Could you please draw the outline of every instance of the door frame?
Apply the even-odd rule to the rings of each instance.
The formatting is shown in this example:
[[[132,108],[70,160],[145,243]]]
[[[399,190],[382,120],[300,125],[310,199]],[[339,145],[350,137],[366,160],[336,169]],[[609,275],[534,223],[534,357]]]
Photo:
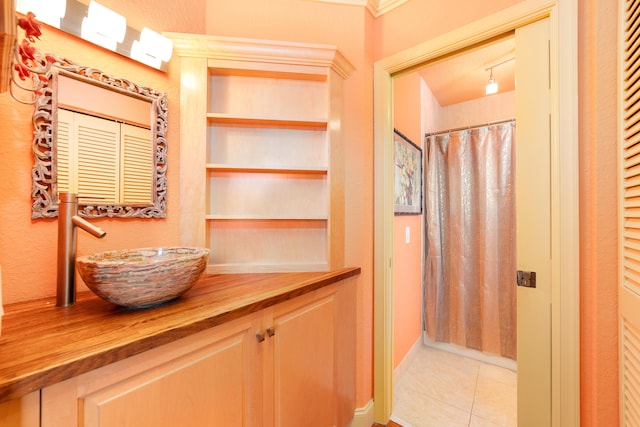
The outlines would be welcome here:
[[[393,382],[393,217],[393,78],[413,70],[423,63],[494,38],[534,21],[549,17],[551,28],[550,40],[551,90],[551,217],[552,225],[551,248],[553,256],[551,262],[551,413],[552,426],[578,426],[580,406],[579,363],[579,296],[578,125],[577,55],[578,47],[577,28],[578,0],[526,0],[502,11],[383,59],[374,63],[374,216],[374,416],[377,423],[386,423],[391,415]]]

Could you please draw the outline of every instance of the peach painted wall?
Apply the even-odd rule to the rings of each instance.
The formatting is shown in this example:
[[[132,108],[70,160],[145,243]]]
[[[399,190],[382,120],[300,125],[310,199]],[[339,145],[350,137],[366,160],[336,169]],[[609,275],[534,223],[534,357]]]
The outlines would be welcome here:
[[[160,32],[166,31],[168,32],[205,33],[205,18],[206,0],[152,0],[100,0],[99,3],[121,14],[126,17],[128,26],[137,29],[141,29],[146,26],[155,31]],[[77,0],[88,5],[91,0]]]
[[[33,160],[31,153],[32,128],[31,119],[33,107],[20,104],[13,100],[7,92],[0,95],[0,120],[3,130],[0,134],[0,263],[2,267],[3,300],[5,304],[25,300],[55,295],[57,220],[31,220],[31,171]],[[178,219],[176,215],[178,196],[179,133],[178,120],[179,99],[177,88],[170,85],[169,75],[152,69],[52,28],[44,26],[42,39],[35,44],[41,49],[72,60],[80,64],[90,65],[116,77],[124,77],[145,86],[149,86],[168,93],[169,107],[168,150],[168,218],[163,220],[119,219],[101,219],[93,221],[109,233],[104,239],[98,240],[83,233],[78,233],[78,254],[128,247],[169,245],[178,243]],[[121,0],[101,2],[129,18],[129,25],[146,25],[157,31],[185,31],[193,29],[202,31],[204,27],[203,2],[200,10],[185,7],[182,1],[164,0],[150,2]],[[170,14],[162,11],[173,10]],[[86,289],[81,284],[79,290]]]
[[[439,130],[454,129],[462,127],[472,126],[502,120],[506,120],[515,118],[515,91],[509,91],[464,102],[448,106],[442,108],[441,115],[442,126]]]
[[[444,119],[443,114],[443,109],[424,80],[420,78],[421,102],[421,120],[423,133],[437,132],[447,128],[443,123]]]
[[[486,1],[452,0],[410,0],[401,6],[376,19],[375,26],[375,56],[376,60],[386,57],[435,37],[443,34],[521,2],[517,0],[490,0]]]
[[[422,327],[422,308],[421,304],[422,296],[422,227],[423,215],[395,215],[394,221],[393,274],[393,344],[393,364],[395,368],[399,365],[416,342],[420,339]],[[407,137],[415,144],[422,148],[423,142],[421,124],[421,79],[416,72],[405,76],[394,79],[394,127]],[[410,242],[406,243],[406,231],[408,227],[410,235]]]

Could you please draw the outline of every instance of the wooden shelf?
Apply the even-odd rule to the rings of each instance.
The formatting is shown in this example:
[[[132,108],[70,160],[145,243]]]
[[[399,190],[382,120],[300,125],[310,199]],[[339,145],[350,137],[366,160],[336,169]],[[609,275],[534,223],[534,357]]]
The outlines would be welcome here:
[[[261,127],[273,127],[294,128],[321,129],[323,130],[327,128],[327,121],[322,119],[308,119],[288,118],[249,116],[243,116],[221,113],[208,113],[207,117],[209,124],[216,124],[235,125]]]
[[[304,72],[306,73],[297,72],[270,70],[254,68],[238,68],[237,66],[233,67],[218,67],[214,65],[209,67],[209,75],[230,76],[235,76],[252,77],[308,81],[314,81],[323,82],[327,80],[327,72],[315,73]]]
[[[329,169],[325,167],[312,168],[302,167],[280,167],[258,166],[242,166],[208,163],[205,169],[215,172],[226,172],[249,173],[271,173],[292,174],[315,175],[327,175]]]
[[[204,217],[208,220],[225,220],[229,221],[233,220],[248,221],[327,221],[329,217],[325,216],[287,216],[251,215],[221,215],[209,214]]]

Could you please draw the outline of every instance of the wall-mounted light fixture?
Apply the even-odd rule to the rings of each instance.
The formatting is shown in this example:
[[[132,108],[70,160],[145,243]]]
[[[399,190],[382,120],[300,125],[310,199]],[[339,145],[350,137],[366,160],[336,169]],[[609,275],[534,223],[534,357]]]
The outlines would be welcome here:
[[[109,9],[93,0],[87,5],[76,0],[16,0],[16,11],[25,14],[30,11],[34,13],[39,21],[95,44],[160,70],[167,71],[172,52],[172,44],[171,40],[146,28],[140,31],[127,26],[125,17]]]
[[[485,72],[490,70],[489,80],[485,87],[485,94],[488,95],[494,94],[498,92],[498,84],[495,79],[493,73],[493,68],[506,63],[515,59],[515,57],[512,57],[489,67],[485,68]]]
[[[91,1],[88,8],[87,16],[83,18],[81,26],[81,37],[86,40],[110,50],[115,51],[118,43],[122,43],[124,39],[127,28],[125,17],[113,11],[94,1]]]
[[[16,10],[21,13],[26,15],[27,12],[31,11],[37,15],[38,21],[59,29],[61,19],[66,15],[66,0],[50,0],[46,1],[38,0],[16,0]]]
[[[162,62],[168,62],[172,55],[172,41],[169,39],[145,27],[141,32],[140,39],[133,41],[131,52],[131,57],[136,60],[159,69]]]

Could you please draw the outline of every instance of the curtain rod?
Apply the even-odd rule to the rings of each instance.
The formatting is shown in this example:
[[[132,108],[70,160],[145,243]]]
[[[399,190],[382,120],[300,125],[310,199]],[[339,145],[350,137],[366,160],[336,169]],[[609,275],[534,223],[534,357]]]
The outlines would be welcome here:
[[[477,125],[457,128],[437,132],[429,133],[425,133],[425,137],[427,137],[450,133],[466,130],[468,130],[500,124],[512,122],[515,122],[515,118],[511,118],[513,119],[508,119],[491,122],[486,123]]]

